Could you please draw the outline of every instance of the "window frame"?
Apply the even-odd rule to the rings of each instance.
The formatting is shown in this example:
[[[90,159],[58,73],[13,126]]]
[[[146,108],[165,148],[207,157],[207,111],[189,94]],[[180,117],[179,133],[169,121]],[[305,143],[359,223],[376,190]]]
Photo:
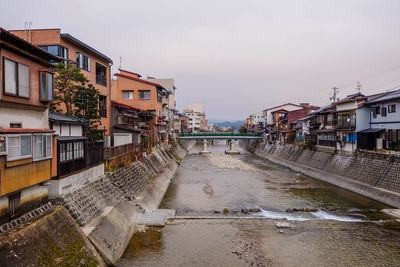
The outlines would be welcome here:
[[[2,61],[2,73],[3,93],[4,95],[26,99],[30,99],[31,83],[30,75],[31,69],[30,71],[30,66],[19,62],[9,58],[3,56]],[[16,93],[14,94],[6,91],[6,87],[5,68],[5,64],[6,60],[13,62],[15,65],[15,75]],[[19,65],[27,66],[28,70],[28,96],[21,96],[19,93]]]
[[[30,133],[28,134],[11,134],[5,135],[6,143],[6,148],[7,162],[14,161],[16,161],[26,159],[33,158],[33,154],[32,135],[34,134]],[[30,154],[28,155],[21,156],[10,158],[9,155],[9,138],[12,137],[19,137],[20,141],[20,147],[19,145],[20,150],[22,150],[22,147],[21,136],[30,136],[31,138]],[[19,152],[21,153],[21,151]]]
[[[32,133],[32,140],[31,144],[32,150],[32,160],[35,161],[39,161],[43,160],[50,159],[52,158],[53,150],[53,141],[52,134],[44,133]],[[34,137],[36,136],[40,136],[41,142],[40,141],[41,147],[41,157],[34,157],[35,152],[34,143]],[[46,140],[46,145],[45,147],[46,151],[46,156],[44,156],[44,149],[43,151],[44,140]],[[48,141],[47,137],[50,137],[50,144]],[[47,151],[49,146],[50,146],[50,152]]]
[[[99,105],[99,116],[102,118],[107,118],[108,113],[107,108],[107,96],[103,95],[101,95],[100,94],[98,103]],[[100,104],[102,102],[101,99],[104,99],[104,103],[103,108],[102,107]]]
[[[53,73],[45,71],[40,71],[39,74],[39,98],[41,102],[50,102],[53,100],[54,96],[54,77]],[[45,74],[46,76],[46,98],[42,98],[42,75]],[[53,76],[52,77],[52,83],[51,98],[49,98],[49,81],[49,75]]]
[[[85,71],[90,72],[91,72],[91,58],[88,56],[80,52],[76,52],[76,62],[77,68],[78,68]],[[87,59],[87,64],[85,64],[85,59]],[[84,67],[86,66],[87,68]]]
[[[139,100],[150,100],[151,96],[151,90],[139,90]],[[142,98],[141,96],[141,92],[148,92],[148,98]]]
[[[392,105],[388,105],[388,113],[396,113],[396,104],[390,104]]]
[[[122,98],[125,100],[133,100],[134,98],[134,90],[122,90]],[[125,98],[124,95],[126,93],[131,93],[131,98]]]

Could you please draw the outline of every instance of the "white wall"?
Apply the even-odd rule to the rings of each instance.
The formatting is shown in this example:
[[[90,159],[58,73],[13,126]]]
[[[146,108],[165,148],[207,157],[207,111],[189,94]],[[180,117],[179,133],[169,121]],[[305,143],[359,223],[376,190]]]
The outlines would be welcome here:
[[[128,133],[114,133],[114,146],[118,146],[132,143],[132,134]]]
[[[302,109],[302,107],[291,104],[287,104],[289,105],[285,105],[270,109],[269,108],[266,112],[266,122],[267,124],[271,124],[273,123],[273,119],[272,112],[282,109],[289,111],[298,110],[298,109]]]
[[[371,128],[395,129],[400,129],[400,123],[388,123],[391,122],[399,122],[400,120],[400,104],[395,102],[388,102],[384,104],[378,103],[376,105],[372,105],[372,107],[376,107],[378,106],[387,108],[387,112],[386,116],[381,116],[382,112],[381,110],[381,114],[376,114],[376,118],[373,118],[373,116],[371,116],[371,122],[374,124],[371,124]],[[392,113],[388,113],[388,106],[395,104],[396,106],[396,112]]]
[[[16,108],[4,107],[0,107],[0,128],[10,128],[10,122],[21,122],[23,128],[44,128],[48,129],[49,127],[48,114],[48,110],[40,111],[36,110]]]
[[[369,125],[370,117],[370,108],[365,106],[356,110],[356,132],[364,130],[370,128],[370,123]]]
[[[353,102],[338,104],[336,106],[336,110],[339,111],[343,111],[347,110],[356,109],[357,107],[356,103],[355,101],[351,101]]]
[[[55,130],[55,133],[59,135],[60,136],[83,136],[82,126],[81,125],[77,125],[65,124],[54,123],[53,126],[53,130]]]

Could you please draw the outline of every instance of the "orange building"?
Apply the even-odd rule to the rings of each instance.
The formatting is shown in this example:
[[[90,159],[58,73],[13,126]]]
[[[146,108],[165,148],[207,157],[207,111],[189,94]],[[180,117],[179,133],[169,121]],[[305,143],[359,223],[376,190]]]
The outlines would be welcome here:
[[[120,69],[119,68],[120,73],[113,74],[118,78],[112,81],[112,100],[141,110],[150,111],[154,118],[151,125],[153,132],[153,140],[156,144],[161,141],[166,141],[166,127],[167,125],[163,116],[163,105],[167,105],[163,99],[167,93],[165,89],[159,84],[141,79],[141,75],[136,73]]]
[[[61,33],[61,29],[39,29],[28,31],[23,30],[9,31],[14,34],[36,45],[52,54],[65,59],[81,69],[83,73],[89,81],[89,83],[94,85],[100,92],[99,107],[100,111],[101,123],[100,129],[105,129],[105,134],[110,136],[110,120],[111,100],[110,93],[111,89],[110,76],[110,71],[112,63],[112,60],[100,52],[71,35],[66,33]]]
[[[23,208],[29,209],[39,204],[47,198],[49,189],[45,182],[51,178],[56,169],[54,162],[56,158],[56,139],[49,127],[48,112],[53,95],[53,74],[51,70],[52,65],[50,61],[59,61],[60,59],[1,28],[0,29],[0,83],[1,87],[0,94],[0,221],[18,216]]]

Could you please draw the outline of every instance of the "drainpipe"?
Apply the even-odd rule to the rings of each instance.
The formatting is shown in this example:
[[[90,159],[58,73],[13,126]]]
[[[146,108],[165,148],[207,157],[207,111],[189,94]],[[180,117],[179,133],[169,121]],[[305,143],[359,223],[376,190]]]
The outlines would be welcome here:
[[[110,119],[109,117],[110,123],[110,146],[114,146],[113,131],[113,127],[114,123],[112,113],[112,105],[111,100],[112,102],[111,82],[111,68],[113,64],[114,63],[110,62],[109,67],[109,101]]]

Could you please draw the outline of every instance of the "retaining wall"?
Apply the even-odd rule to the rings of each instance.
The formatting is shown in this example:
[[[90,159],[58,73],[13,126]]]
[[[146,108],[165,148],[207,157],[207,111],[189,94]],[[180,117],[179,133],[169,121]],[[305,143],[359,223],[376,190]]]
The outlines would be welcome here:
[[[248,150],[260,156],[310,176],[336,185],[384,203],[394,207],[400,208],[400,157],[393,155],[383,155],[361,152],[350,156],[335,154],[333,151],[327,150],[322,147],[318,147],[313,151],[296,146],[290,145],[275,145],[253,141],[245,141],[240,143],[245,146]]]

